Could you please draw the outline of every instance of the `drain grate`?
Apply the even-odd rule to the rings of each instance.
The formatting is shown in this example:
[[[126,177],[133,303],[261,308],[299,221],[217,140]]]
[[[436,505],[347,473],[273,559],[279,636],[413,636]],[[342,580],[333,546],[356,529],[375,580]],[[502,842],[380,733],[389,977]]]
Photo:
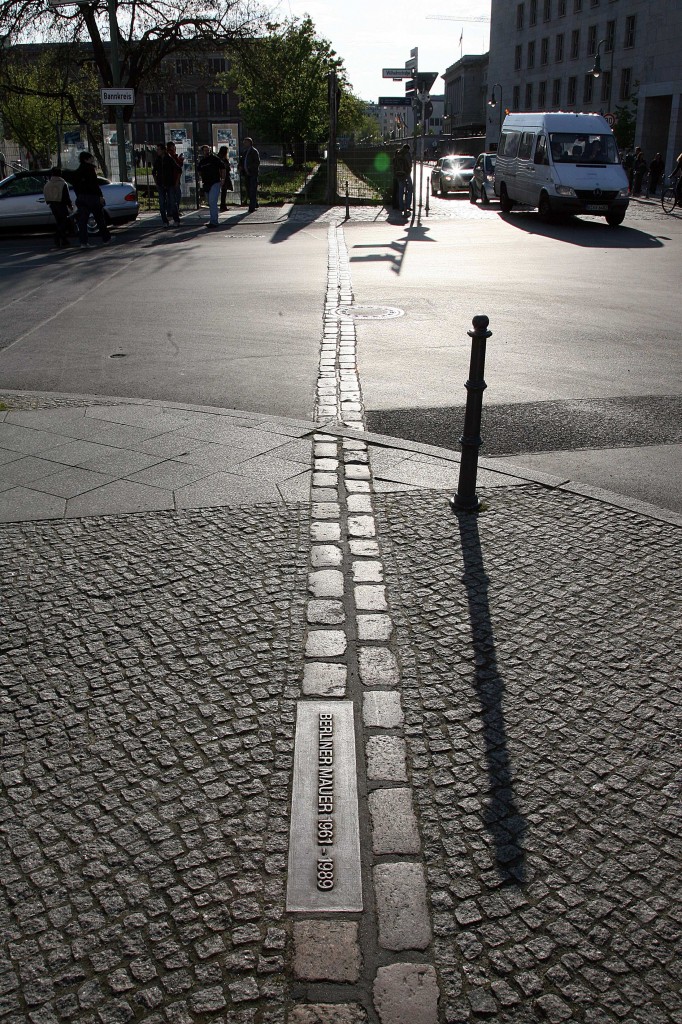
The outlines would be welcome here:
[[[347,317],[360,320],[397,318],[404,315],[404,311],[394,307],[365,305],[341,305],[334,311],[338,317]]]

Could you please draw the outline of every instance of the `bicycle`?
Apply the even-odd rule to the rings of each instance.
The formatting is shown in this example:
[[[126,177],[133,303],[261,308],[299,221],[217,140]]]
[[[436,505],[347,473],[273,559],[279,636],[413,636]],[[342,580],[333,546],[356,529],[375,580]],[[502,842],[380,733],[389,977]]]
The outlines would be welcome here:
[[[661,202],[663,210],[666,214],[672,214],[674,210],[679,204],[678,192],[679,186],[679,181],[671,185],[672,178],[671,176],[667,179],[669,183],[666,187],[664,180],[661,197]]]

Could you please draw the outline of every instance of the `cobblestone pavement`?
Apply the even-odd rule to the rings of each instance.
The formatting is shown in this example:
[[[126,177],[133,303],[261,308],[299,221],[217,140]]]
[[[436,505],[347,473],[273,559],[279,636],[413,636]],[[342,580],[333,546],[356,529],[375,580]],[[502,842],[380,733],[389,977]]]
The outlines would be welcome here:
[[[443,492],[377,495],[375,514],[398,641],[409,756],[422,833],[433,915],[435,963],[440,976],[444,1019],[455,1024],[487,1016],[509,1024],[540,1020],[672,1024],[681,1020],[679,934],[681,904],[675,772],[679,770],[679,734],[674,730],[682,685],[679,645],[679,535],[662,524],[573,495],[531,486],[496,490],[488,511],[479,517],[451,517]]]
[[[7,1024],[67,1021],[112,1024],[133,1019],[178,1024],[191,1021],[244,1022],[281,1022],[285,979],[283,904],[295,695],[303,635],[308,509],[273,505],[206,512],[93,518],[70,522],[14,524],[1,527],[3,636],[0,652],[2,695],[2,875],[8,901],[2,916],[3,947],[0,1013]]]

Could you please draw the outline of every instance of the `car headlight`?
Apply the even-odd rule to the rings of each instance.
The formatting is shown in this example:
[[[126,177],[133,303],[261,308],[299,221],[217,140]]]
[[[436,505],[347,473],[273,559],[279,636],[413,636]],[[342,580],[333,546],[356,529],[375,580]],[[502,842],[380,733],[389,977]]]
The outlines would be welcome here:
[[[556,191],[558,195],[566,197],[576,197],[576,192],[572,187],[560,185],[556,187]]]
[[[624,188],[620,190],[618,194],[621,198],[630,196],[629,195],[629,188]]]

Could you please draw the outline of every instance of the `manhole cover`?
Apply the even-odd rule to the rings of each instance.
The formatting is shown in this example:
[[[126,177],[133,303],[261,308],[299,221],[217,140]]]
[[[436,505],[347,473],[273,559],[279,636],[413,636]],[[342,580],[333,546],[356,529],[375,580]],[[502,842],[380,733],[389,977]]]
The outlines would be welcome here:
[[[394,307],[382,306],[360,305],[344,305],[337,307],[336,312],[337,316],[344,316],[356,319],[386,319],[399,317],[404,315],[404,311]]]

